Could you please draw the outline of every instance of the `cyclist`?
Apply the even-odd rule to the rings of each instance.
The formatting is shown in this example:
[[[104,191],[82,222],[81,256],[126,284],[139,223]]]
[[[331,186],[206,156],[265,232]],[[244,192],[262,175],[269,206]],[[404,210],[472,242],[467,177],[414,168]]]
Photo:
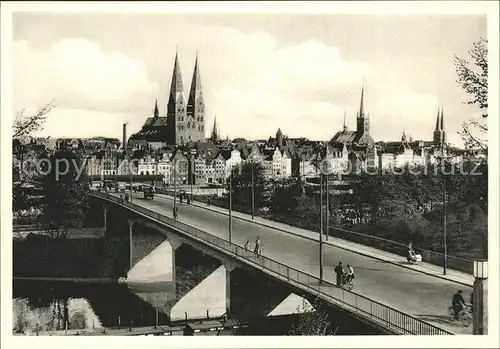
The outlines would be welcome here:
[[[337,286],[341,287],[342,286],[342,282],[344,275],[344,271],[342,266],[342,262],[338,262],[340,263],[334,268],[334,272],[336,273],[336,280]]]
[[[460,312],[466,307],[465,301],[462,295],[462,290],[458,290],[456,294],[453,296],[452,301],[452,308],[453,306],[455,320],[459,320],[459,316]]]
[[[348,263],[347,268],[347,270],[345,282],[346,284],[350,282],[350,281],[354,279],[354,271],[352,267]]]

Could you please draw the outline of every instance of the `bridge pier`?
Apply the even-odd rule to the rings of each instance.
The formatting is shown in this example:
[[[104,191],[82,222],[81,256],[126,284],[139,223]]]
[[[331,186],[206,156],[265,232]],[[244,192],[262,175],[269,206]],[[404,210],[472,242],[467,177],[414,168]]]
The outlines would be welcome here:
[[[172,282],[174,286],[174,290],[175,289],[176,281],[176,256],[177,252],[176,252],[182,244],[182,240],[178,238],[172,234],[167,234],[167,239],[171,247],[171,268]]]

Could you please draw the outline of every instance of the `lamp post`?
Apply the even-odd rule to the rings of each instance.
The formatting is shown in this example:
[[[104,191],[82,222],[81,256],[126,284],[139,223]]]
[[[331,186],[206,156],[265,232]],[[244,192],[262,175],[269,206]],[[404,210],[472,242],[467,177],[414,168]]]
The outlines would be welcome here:
[[[232,168],[230,173],[229,180],[229,220],[228,225],[229,223],[228,230],[228,238],[229,242],[231,242],[232,234]]]
[[[251,164],[251,176],[252,194],[252,221],[254,218],[255,205],[254,200],[255,200],[254,195],[254,162],[252,157]]]
[[[487,291],[488,265],[487,260],[478,260],[473,262],[473,272],[474,280],[472,300],[473,310],[473,335],[480,335],[487,334],[487,318],[485,322],[484,310],[486,305],[486,313],[487,311],[487,293],[485,293],[485,286]]]
[[[177,179],[176,169],[177,165],[177,161],[173,161],[173,165],[174,183],[174,212],[176,212],[177,206],[176,200],[177,198],[177,193],[176,195],[177,189],[176,187]]]
[[[320,285],[323,281],[323,237],[322,239],[323,231],[323,176],[321,172],[320,173],[320,221],[319,242],[319,273]]]
[[[446,186],[447,184],[446,177],[443,176],[443,242],[444,252],[443,271],[443,275],[446,275],[447,271],[447,231],[446,224],[447,226],[446,215]]]
[[[442,178],[442,184],[443,188],[442,189],[443,211],[442,219],[443,231],[443,275],[446,275],[447,271],[447,222],[446,215],[447,207],[446,203],[447,199],[447,178],[445,172],[446,160],[445,156],[441,156],[439,163],[441,168]]]
[[[190,202],[194,201],[193,200],[193,181],[195,180],[194,167],[194,159],[192,156],[191,161],[191,187]]]
[[[326,180],[326,227],[325,234],[326,240],[328,240],[329,232],[329,190],[328,186],[329,178],[329,170],[328,172],[329,167],[327,167]]]
[[[133,164],[132,163],[132,156],[129,156],[128,159],[128,168],[130,184],[130,202],[132,202],[133,188],[133,172],[132,168]]]

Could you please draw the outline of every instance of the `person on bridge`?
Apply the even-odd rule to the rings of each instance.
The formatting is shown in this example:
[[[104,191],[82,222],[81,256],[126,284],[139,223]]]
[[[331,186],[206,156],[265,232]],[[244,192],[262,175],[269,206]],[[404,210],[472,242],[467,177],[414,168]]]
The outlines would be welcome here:
[[[129,195],[127,194],[125,194],[125,201],[127,201],[128,203],[129,199]]]
[[[334,271],[336,274],[336,282],[337,286],[342,286],[342,282],[344,274],[343,265],[342,267],[342,262],[338,262],[340,263],[335,267]]]
[[[256,255],[261,255],[262,253],[262,249],[261,242],[258,236],[255,243],[255,246],[254,253],[258,254]]]
[[[454,310],[455,321],[459,319],[459,315],[460,313],[465,307],[466,306],[465,301],[462,295],[462,290],[458,290],[456,294],[453,296],[452,301],[452,306]]]
[[[211,202],[211,200],[209,197],[207,200],[207,206],[210,206]]]
[[[247,241],[244,248],[245,248],[245,251],[249,251],[250,243],[250,242],[248,239]]]
[[[352,266],[349,265],[351,264],[347,264],[347,269],[346,278],[345,282],[348,283],[353,279],[354,279],[354,271],[352,267]]]
[[[173,214],[174,220],[177,220],[178,216],[178,206],[175,206],[173,209]]]

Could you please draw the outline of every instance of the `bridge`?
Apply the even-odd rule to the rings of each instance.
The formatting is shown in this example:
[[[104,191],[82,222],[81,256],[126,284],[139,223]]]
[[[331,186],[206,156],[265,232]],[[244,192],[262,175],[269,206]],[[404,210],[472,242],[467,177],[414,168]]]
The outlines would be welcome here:
[[[187,244],[213,256],[222,262],[222,266],[212,274],[219,274],[216,280],[203,280],[213,287],[224,289],[221,294],[226,294],[225,309],[219,304],[212,310],[221,314],[230,309],[229,298],[231,273],[238,268],[249,268],[285,285],[296,294],[305,295],[310,299],[316,297],[336,308],[346,312],[366,323],[387,333],[425,335],[471,334],[472,329],[453,322],[447,312],[453,294],[460,288],[468,295],[472,290],[467,281],[460,283],[399,266],[328,244],[324,246],[325,276],[323,282],[319,280],[318,242],[295,235],[273,227],[233,217],[232,240],[228,240],[228,217],[221,212],[206,209],[197,205],[182,205],[177,220],[172,219],[173,198],[157,195],[154,200],[144,200],[134,194],[132,202],[125,201],[116,194],[92,192],[92,197],[99,199],[109,206],[114,205],[127,212],[130,238],[130,251],[133,251],[132,242],[133,226],[138,222],[151,226],[164,234],[171,245],[172,256],[180,245]],[[350,291],[335,286],[333,268],[339,261],[352,264],[356,272],[355,289]],[[243,247],[246,241],[253,241],[259,236],[263,242],[263,256],[258,256]],[[174,308],[195,300],[187,294]],[[130,255],[130,268],[134,264]]]

